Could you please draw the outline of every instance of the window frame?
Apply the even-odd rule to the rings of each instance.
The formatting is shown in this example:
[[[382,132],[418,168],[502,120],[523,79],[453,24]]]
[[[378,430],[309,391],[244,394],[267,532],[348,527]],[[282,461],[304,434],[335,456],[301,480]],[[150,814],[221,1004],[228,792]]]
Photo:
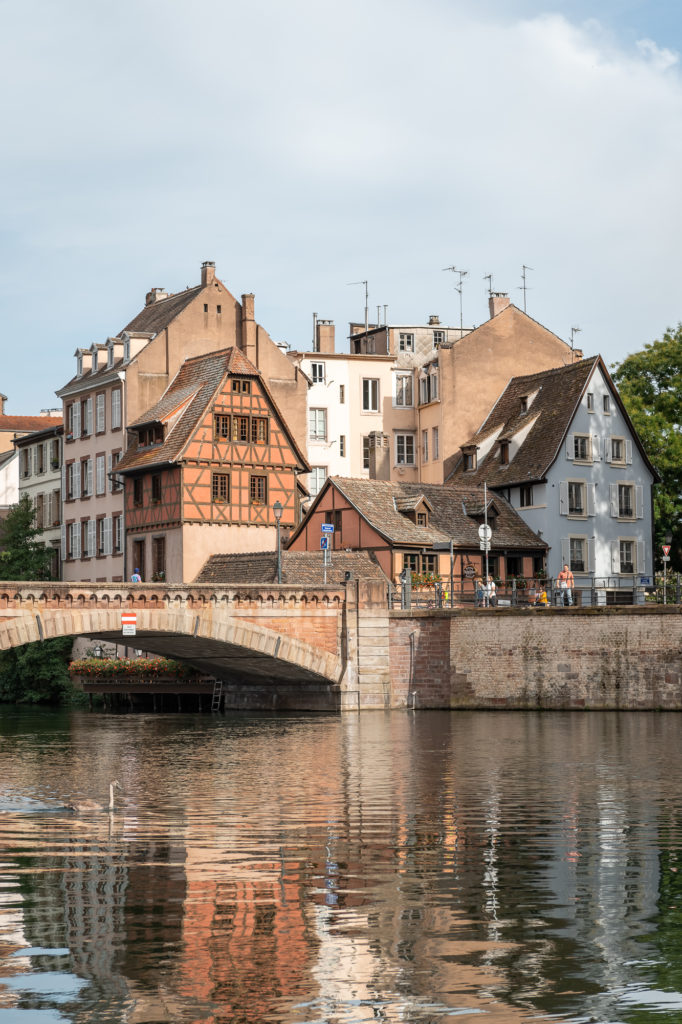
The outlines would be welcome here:
[[[380,411],[380,383],[379,378],[362,378],[361,387],[362,396],[361,409],[363,413],[375,414]]]
[[[319,383],[324,384],[326,379],[325,368],[325,362],[315,361],[310,363],[311,371],[311,378],[314,385]]]
[[[405,352],[414,353],[415,349],[415,337],[414,332],[399,332],[399,336],[398,340],[399,344],[399,352]]]
[[[410,372],[396,372],[394,375],[394,387],[393,404],[394,408],[414,408],[414,385],[413,374]]]
[[[251,474],[249,481],[249,505],[255,507],[263,507],[267,506],[268,500],[268,479],[267,475],[259,474]]]
[[[394,445],[395,467],[414,467],[416,464],[416,449],[417,445],[415,432],[411,431],[397,431],[395,434]],[[409,450],[411,444],[411,461],[409,457]],[[403,458],[401,460],[401,446]]]
[[[230,503],[230,490],[231,484],[230,477],[230,473],[218,471],[213,471],[211,477],[211,498],[212,504],[220,504],[222,505]]]
[[[327,437],[328,425],[327,408],[321,407],[311,407],[308,411],[308,439],[311,441],[326,441]],[[322,432],[320,429],[320,424],[318,420],[322,420]]]

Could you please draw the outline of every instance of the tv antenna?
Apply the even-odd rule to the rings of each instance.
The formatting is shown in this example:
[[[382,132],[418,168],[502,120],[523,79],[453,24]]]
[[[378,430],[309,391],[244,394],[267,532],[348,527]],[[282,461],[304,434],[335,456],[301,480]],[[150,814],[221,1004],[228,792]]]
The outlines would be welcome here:
[[[575,334],[580,333],[583,329],[578,326],[573,326],[570,330],[571,337],[570,342],[572,351],[574,347]]]
[[[368,283],[365,279],[364,281],[360,281],[352,282],[348,283],[348,286],[359,285],[364,285],[365,293],[365,333],[369,332],[368,331],[368,308],[369,310],[368,301]]]
[[[522,265],[522,284],[519,289],[523,291],[523,302],[524,314],[526,311],[527,306],[526,301],[526,295],[528,288],[526,280],[526,272],[534,269],[526,265]]]
[[[468,276],[468,271],[459,269],[454,266],[443,268],[443,272],[452,272],[459,275],[459,282],[454,286],[456,291],[459,293],[460,301],[459,300],[460,308],[460,331],[463,331],[463,307],[462,303],[463,283],[464,277]]]
[[[488,298],[492,297],[493,291],[493,277],[492,273],[483,276],[485,277],[482,279],[489,282],[488,289]]]

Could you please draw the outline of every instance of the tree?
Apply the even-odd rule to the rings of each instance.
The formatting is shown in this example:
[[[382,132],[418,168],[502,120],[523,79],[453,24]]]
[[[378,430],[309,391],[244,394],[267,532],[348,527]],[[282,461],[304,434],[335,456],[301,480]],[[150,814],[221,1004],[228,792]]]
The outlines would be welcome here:
[[[0,701],[25,702],[60,701],[74,693],[67,667],[73,642],[71,638],[56,638],[11,649],[0,653]],[[11,581],[48,579],[51,551],[39,538],[42,532],[35,524],[35,508],[26,494],[18,503],[12,506],[6,518],[0,525],[0,580]]]
[[[634,426],[651,461],[660,475],[661,481],[654,490],[655,541],[659,555],[667,532],[672,534],[672,566],[678,570],[682,569],[682,323],[675,330],[667,329],[662,339],[647,343],[642,351],[630,355],[621,363],[614,367],[613,377]]]

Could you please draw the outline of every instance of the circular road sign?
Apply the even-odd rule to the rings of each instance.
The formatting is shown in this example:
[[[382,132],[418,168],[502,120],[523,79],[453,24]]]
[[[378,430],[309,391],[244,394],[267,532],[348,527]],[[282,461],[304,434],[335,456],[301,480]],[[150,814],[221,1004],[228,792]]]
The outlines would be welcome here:
[[[481,524],[478,529],[478,533],[479,537],[482,541],[490,541],[492,536],[492,530],[490,526],[486,524]]]
[[[469,578],[473,578],[476,572],[475,567],[471,565],[464,566],[463,573],[464,577]]]

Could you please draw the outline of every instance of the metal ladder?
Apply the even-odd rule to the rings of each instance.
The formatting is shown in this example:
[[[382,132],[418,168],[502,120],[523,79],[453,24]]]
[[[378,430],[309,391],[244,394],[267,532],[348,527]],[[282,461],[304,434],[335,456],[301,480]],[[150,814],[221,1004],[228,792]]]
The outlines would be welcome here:
[[[223,689],[223,683],[222,679],[215,679],[212,697],[211,710],[212,713],[220,711]]]

